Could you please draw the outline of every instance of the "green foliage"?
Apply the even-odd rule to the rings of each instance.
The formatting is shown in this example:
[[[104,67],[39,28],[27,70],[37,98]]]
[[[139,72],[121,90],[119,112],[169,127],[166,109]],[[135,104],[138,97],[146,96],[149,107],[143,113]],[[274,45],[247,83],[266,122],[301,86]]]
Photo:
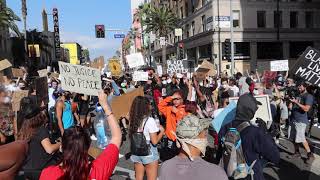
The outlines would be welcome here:
[[[21,36],[21,34],[18,27],[15,23],[15,21],[21,21],[21,20],[13,11],[13,10],[5,6],[2,5],[4,5],[4,1],[2,0],[0,0],[0,7],[3,9],[0,9],[0,27],[4,27],[6,26],[13,31],[16,35]]]

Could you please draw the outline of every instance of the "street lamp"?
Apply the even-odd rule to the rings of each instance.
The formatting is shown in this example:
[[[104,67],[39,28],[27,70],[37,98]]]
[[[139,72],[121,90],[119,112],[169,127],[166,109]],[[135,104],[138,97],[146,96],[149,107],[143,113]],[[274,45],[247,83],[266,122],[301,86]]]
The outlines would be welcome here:
[[[27,24],[26,20],[27,16],[27,11],[26,0],[21,0],[22,4],[22,15],[24,23],[24,41],[26,54],[28,49],[27,42],[27,27],[26,22]]]

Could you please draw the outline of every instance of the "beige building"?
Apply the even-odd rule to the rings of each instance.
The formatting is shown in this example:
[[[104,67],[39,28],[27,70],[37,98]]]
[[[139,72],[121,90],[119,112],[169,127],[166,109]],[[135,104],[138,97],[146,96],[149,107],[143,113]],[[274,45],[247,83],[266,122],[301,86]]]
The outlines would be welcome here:
[[[320,0],[232,0],[232,8],[234,33],[233,37],[235,46],[235,71],[243,72],[257,69],[261,71],[269,68],[270,61],[275,60],[289,59],[291,66],[298,56],[308,45],[320,49],[320,17]],[[166,37],[169,43],[176,45],[174,46],[167,45],[168,58],[177,52],[178,43],[183,43],[185,57],[190,60],[194,61],[196,65],[205,59],[215,63],[216,67],[222,71],[224,71],[230,68],[230,62],[224,59],[224,41],[231,38],[230,27],[230,0],[154,0],[150,2],[155,6],[163,5],[169,7],[180,19],[179,27],[183,29],[183,38],[177,37],[172,33]],[[158,40],[153,44],[154,55],[157,60],[161,60],[161,50]]]

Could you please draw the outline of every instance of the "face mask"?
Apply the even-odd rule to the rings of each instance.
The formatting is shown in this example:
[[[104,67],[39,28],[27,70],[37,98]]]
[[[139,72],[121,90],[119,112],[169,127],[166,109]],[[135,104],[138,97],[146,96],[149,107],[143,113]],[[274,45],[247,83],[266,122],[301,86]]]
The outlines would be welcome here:
[[[163,85],[166,85],[167,83],[166,79],[165,81],[164,79],[162,82]]]
[[[200,82],[199,85],[202,86],[203,86],[203,82]]]
[[[182,147],[182,148],[188,155],[191,161],[193,161],[194,160],[192,156],[189,148],[187,144],[191,145],[195,147],[201,151],[203,157],[204,155],[205,157],[206,148],[208,144],[207,138],[197,139],[181,139],[177,137],[178,141],[177,146],[178,148]]]
[[[167,79],[167,83],[169,84],[173,81],[171,79]]]
[[[254,91],[253,89],[253,94],[255,95],[259,95],[259,91],[255,89]]]
[[[125,83],[121,83],[121,87],[126,87],[127,84]]]
[[[228,87],[228,85],[225,85],[225,84],[221,86],[225,89],[229,88]]]

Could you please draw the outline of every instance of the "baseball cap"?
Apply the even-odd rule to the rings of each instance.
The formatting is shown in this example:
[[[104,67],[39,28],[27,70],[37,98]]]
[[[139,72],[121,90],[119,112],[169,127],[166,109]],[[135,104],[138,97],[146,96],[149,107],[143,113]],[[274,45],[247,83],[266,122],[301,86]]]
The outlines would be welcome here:
[[[203,130],[208,128],[211,123],[212,119],[208,118],[201,119],[194,115],[186,115],[182,120],[178,122],[176,132],[177,137],[181,138],[182,139],[192,139],[198,136]]]

